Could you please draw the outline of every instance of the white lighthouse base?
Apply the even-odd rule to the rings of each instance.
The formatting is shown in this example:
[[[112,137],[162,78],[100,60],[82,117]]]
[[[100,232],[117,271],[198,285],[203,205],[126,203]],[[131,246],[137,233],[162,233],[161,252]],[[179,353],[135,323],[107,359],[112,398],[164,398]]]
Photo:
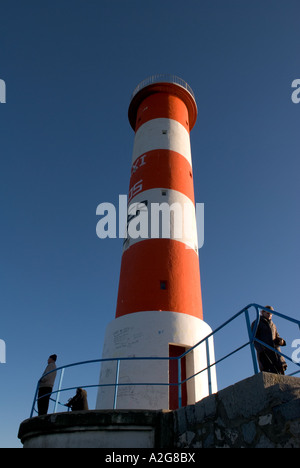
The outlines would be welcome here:
[[[111,322],[107,328],[102,358],[143,357],[169,358],[170,354],[170,345],[175,345],[175,349],[183,352],[193,346],[211,333],[211,328],[201,319],[181,313],[165,311],[144,311],[130,314],[120,317]],[[170,380],[170,359],[160,359],[158,360],[145,360],[119,361],[119,385],[117,389],[117,397],[115,401],[115,387],[106,385],[115,383],[117,371],[117,361],[108,361],[102,363],[99,383],[106,386],[99,387],[96,409],[112,409],[116,400],[115,409],[171,409],[169,384]],[[217,391],[217,383],[215,367],[211,367],[209,375],[207,370],[186,382],[185,395],[186,400],[185,404],[192,404]],[[198,372],[207,367],[207,349],[205,341],[186,356],[185,369],[187,379]],[[209,351],[210,363],[214,362],[214,347],[212,336],[209,340]],[[146,385],[154,382],[157,385]]]

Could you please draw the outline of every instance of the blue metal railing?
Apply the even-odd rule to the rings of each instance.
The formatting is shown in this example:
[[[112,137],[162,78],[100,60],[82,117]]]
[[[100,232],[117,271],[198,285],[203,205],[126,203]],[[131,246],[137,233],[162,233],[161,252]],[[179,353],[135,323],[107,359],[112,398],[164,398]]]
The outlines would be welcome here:
[[[80,388],[114,387],[113,410],[117,407],[118,388],[121,386],[137,386],[141,385],[146,386],[178,386],[178,406],[181,407],[182,403],[182,385],[206,371],[208,375],[208,388],[210,395],[212,392],[212,387],[211,368],[219,364],[226,359],[242,350],[248,346],[250,347],[254,373],[259,373],[258,368],[254,343],[259,343],[298,366],[299,370],[289,375],[295,375],[300,372],[300,362],[295,362],[290,357],[256,338],[256,333],[260,317],[259,311],[262,310],[270,311],[264,307],[254,303],[248,305],[192,347],[185,351],[180,357],[128,357],[110,358],[91,360],[69,364],[58,368],[41,377],[51,373],[61,371],[58,388],[57,390],[51,393],[51,395],[56,395],[54,412],[56,412],[59,403],[59,397],[62,392],[76,390],[79,386],[66,388],[62,389],[62,383],[65,369],[82,365],[107,362],[116,362],[116,369],[115,382],[110,384],[84,385]],[[119,382],[119,371],[121,361],[138,361],[140,360],[150,360],[154,361],[173,360],[178,360],[178,383],[165,383],[159,382],[137,383],[123,383]],[[209,346],[209,339],[213,337],[232,322],[244,314],[249,339],[248,341],[219,359],[211,362]],[[183,358],[204,343],[206,344],[207,362],[207,366],[184,380],[181,380],[181,367],[180,363]],[[272,314],[297,325],[300,331],[300,321],[272,310]],[[37,384],[31,411],[30,418],[36,412],[35,407],[38,397],[40,379]],[[256,315],[253,330],[251,326],[249,311],[250,308],[254,308]]]

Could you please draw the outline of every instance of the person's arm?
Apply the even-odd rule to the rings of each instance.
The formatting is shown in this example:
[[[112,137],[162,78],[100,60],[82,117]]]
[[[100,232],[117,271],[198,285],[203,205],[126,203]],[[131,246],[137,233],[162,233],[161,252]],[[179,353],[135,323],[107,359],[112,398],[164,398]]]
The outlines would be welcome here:
[[[40,379],[40,383],[45,383],[47,380],[47,376],[44,375],[47,374],[49,372],[50,372],[51,369],[49,368],[50,366],[49,364],[45,369],[42,375],[42,378]]]
[[[46,368],[41,379],[40,380],[40,384],[43,384],[43,386],[47,386],[52,387],[54,383],[56,375],[56,372],[52,372],[50,371],[55,371],[56,367],[54,363],[50,363]],[[51,374],[48,373],[51,372]]]
[[[275,345],[278,346],[286,346],[286,341],[282,338],[279,336],[277,329],[276,330],[276,336],[274,342]]]

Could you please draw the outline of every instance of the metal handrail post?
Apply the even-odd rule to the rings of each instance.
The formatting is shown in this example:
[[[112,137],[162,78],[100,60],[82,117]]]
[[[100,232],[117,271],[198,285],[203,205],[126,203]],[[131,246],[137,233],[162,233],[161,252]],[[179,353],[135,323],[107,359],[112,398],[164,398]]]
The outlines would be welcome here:
[[[182,406],[182,393],[181,376],[181,357],[179,357],[177,358],[178,366],[178,407],[181,408]]]
[[[58,405],[60,393],[62,387],[62,383],[64,375],[65,368],[62,368],[61,370],[59,383],[58,390],[56,397],[55,405],[54,410],[54,414],[55,412],[56,414]]]
[[[38,381],[36,388],[35,395],[33,401],[32,407],[30,415],[30,418],[34,417],[33,416],[35,405],[37,398],[39,389],[39,385],[40,381]]]
[[[207,369],[208,381],[208,385],[209,395],[213,394],[212,393],[212,387],[211,370],[210,354],[209,347],[209,339],[206,339],[206,344],[207,362]]]
[[[117,363],[116,371],[115,388],[114,399],[113,408],[115,411],[117,404],[117,396],[118,392],[119,376],[120,361],[118,358]]]
[[[254,373],[257,374],[259,373],[258,368],[256,357],[256,354],[254,344],[254,334],[255,331],[256,333],[257,325],[255,328],[254,332],[253,332],[251,328],[250,320],[249,315],[249,311],[247,308],[245,312],[245,316],[247,327],[250,344],[251,353],[253,366],[254,370]],[[257,313],[257,321],[259,317],[258,309],[255,306]]]

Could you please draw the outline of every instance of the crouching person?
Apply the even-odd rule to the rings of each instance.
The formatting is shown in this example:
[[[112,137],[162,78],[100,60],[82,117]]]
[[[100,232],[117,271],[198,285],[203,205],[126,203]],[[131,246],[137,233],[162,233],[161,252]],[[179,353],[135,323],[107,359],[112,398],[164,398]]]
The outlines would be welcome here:
[[[86,390],[77,387],[76,394],[74,397],[70,399],[66,405],[67,407],[71,408],[72,411],[77,411],[86,410],[90,409],[88,407],[87,394]]]

